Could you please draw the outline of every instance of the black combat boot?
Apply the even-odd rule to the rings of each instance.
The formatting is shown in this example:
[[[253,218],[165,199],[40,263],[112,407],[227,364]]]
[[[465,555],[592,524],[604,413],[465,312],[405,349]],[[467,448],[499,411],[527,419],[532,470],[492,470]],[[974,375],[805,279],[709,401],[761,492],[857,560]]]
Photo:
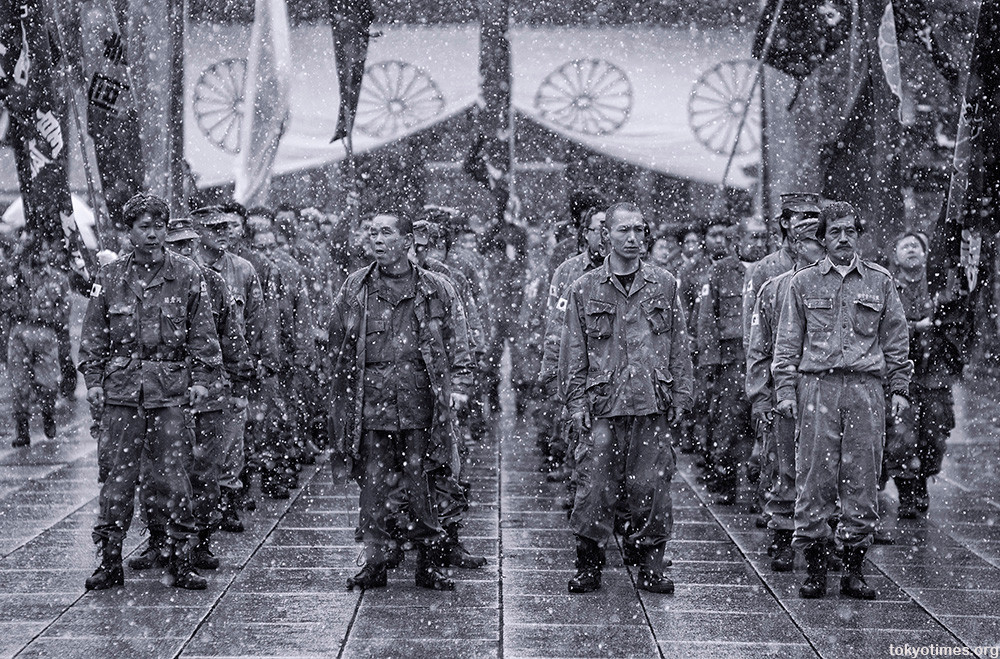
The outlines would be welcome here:
[[[415,582],[418,587],[435,590],[450,591],[455,590],[455,583],[444,574],[441,570],[445,565],[446,560],[444,547],[441,542],[428,545],[422,544],[418,546],[418,557],[415,578]]]
[[[101,563],[91,577],[87,578],[85,585],[86,590],[103,590],[124,585],[124,576],[122,564],[122,540],[102,540],[101,547]]]
[[[205,590],[208,584],[207,580],[199,575],[195,569],[192,560],[194,546],[197,542],[197,537],[187,540],[172,540],[173,549],[169,567],[169,572],[172,578],[170,586],[188,590]]]
[[[385,587],[387,584],[387,571],[385,563],[378,563],[371,561],[367,561],[360,572],[347,580],[347,589],[352,590],[357,587],[363,590],[380,587]]]
[[[128,565],[131,569],[140,571],[149,569],[166,567],[169,563],[170,549],[166,541],[166,535],[163,529],[159,529],[149,528],[150,535],[146,546],[138,556],[133,557],[128,560]]]
[[[30,445],[30,439],[29,416],[25,414],[19,414],[15,415],[16,434],[15,438],[10,445],[15,448],[26,447]]]
[[[41,394],[40,399],[40,403],[43,419],[43,430],[46,437],[50,439],[54,439],[58,431],[55,419],[56,398],[58,394],[54,391]]]
[[[238,508],[247,511],[254,511],[256,508],[256,502],[251,493],[252,481],[252,471],[256,469],[253,465],[246,465],[241,472],[239,477],[242,485],[238,496],[234,499]]]
[[[289,488],[282,477],[282,473],[278,469],[266,471],[262,476],[261,483],[261,490],[264,495],[272,499],[290,499],[290,492]]]
[[[666,544],[660,544],[655,546],[643,548],[643,561],[636,584],[638,588],[650,592],[662,594],[672,594],[674,590],[674,583],[666,575],[663,570],[664,564],[663,556]]]
[[[828,570],[828,561],[829,545],[826,539],[812,541],[805,549],[804,552],[807,564],[807,579],[801,587],[799,593],[801,598],[810,599],[822,598],[826,593],[826,582]]]
[[[853,598],[868,600],[875,600],[877,591],[867,585],[862,572],[862,568],[867,548],[862,546],[845,546],[844,551],[844,563],[845,573],[841,578],[841,594]]]
[[[459,540],[459,534],[460,524],[456,522],[445,524],[444,529],[446,533],[445,550],[445,555],[446,565],[448,566],[466,569],[476,569],[484,567],[487,563],[487,559],[483,556],[472,555]]]
[[[792,546],[793,530],[775,530],[773,544],[774,549],[772,554],[771,569],[776,572],[789,572],[793,570],[794,566],[795,552]]]
[[[219,569],[220,561],[211,550],[211,536],[212,532],[209,530],[203,530],[198,533],[198,543],[192,553],[192,564],[195,569],[214,570]]]
[[[596,591],[601,587],[601,576],[604,563],[604,551],[595,540],[576,535],[576,550],[577,554],[576,565],[577,573],[568,583],[569,593],[584,593]]]
[[[641,547],[638,543],[632,542],[626,538],[622,538],[623,561],[625,566],[642,566],[645,557]]]
[[[222,516],[220,527],[223,530],[232,533],[240,533],[244,532],[244,526],[238,515],[237,507],[238,492],[230,488],[222,488],[221,494],[220,505]]]
[[[914,495],[914,499],[917,510],[922,513],[926,513],[929,508],[929,494],[927,488],[927,477],[923,476],[918,476],[915,480]]]
[[[920,511],[917,504],[917,479],[911,478],[896,477],[894,479],[899,495],[898,519],[916,519],[920,516]]]

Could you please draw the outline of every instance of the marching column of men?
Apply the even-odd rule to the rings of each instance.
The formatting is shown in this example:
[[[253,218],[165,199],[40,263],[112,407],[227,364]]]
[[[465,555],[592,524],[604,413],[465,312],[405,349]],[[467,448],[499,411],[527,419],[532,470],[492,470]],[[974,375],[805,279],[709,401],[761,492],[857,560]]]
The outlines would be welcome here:
[[[263,495],[287,499],[302,465],[328,447],[336,473],[351,476],[360,486],[358,537],[364,544],[365,564],[347,588],[383,588],[409,547],[418,549],[415,584],[433,590],[455,589],[448,567],[480,568],[487,560],[468,551],[458,538],[470,493],[465,460],[486,426],[482,403],[495,395],[491,359],[497,340],[479,256],[462,244],[470,228],[448,210],[430,207],[414,222],[405,212],[382,212],[363,222],[364,235],[327,226],[321,213],[295,219],[233,204],[197,209],[190,218],[169,219],[166,204],[153,195],[137,195],[124,209],[131,249],[101,270],[91,291],[81,340],[80,367],[98,426],[101,512],[93,534],[102,560],[86,588],[100,590],[123,584],[122,547],[137,497],[150,540],[130,569],[167,568],[175,588],[206,588],[198,571],[219,567],[211,545],[215,531],[242,532],[239,510],[253,510],[250,485],[258,474]],[[704,452],[706,481],[723,506],[736,502],[743,478],[760,479],[751,506],[762,500],[774,571],[793,570],[796,546],[805,554],[808,574],[801,597],[822,597],[835,546],[843,549],[842,593],[863,599],[875,598],[860,569],[878,523],[877,492],[892,477],[901,496],[900,518],[927,511],[926,479],[938,472],[952,421],[950,386],[958,374],[957,342],[926,290],[926,241],[910,233],[896,243],[896,276],[856,255],[862,220],[850,205],[800,193],[782,196],[782,247],[765,257],[763,224],[745,218],[736,228],[714,220],[700,252],[697,232],[686,233],[674,273],[647,260],[653,235],[641,209],[628,202],[580,210],[576,254],[535,274],[552,273],[547,296],[525,296],[535,315],[539,345],[536,422],[551,479],[570,483],[569,524],[576,538],[576,573],[567,585],[572,593],[600,589],[605,548],[614,533],[621,535],[627,563],[639,567],[638,587],[655,593],[674,592],[665,550],[672,528],[671,478],[675,470],[674,447]],[[34,377],[44,409],[58,379],[54,335]],[[46,326],[43,285],[22,333]],[[692,427],[691,412],[708,403],[704,436]],[[918,378],[911,394],[910,345],[919,347]],[[321,249],[324,236],[340,241]]]

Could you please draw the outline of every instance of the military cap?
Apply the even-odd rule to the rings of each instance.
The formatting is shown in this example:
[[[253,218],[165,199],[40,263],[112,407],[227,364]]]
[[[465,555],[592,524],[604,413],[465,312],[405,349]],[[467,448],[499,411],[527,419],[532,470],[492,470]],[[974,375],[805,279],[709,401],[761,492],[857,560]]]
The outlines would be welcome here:
[[[793,240],[798,241],[806,239],[817,240],[817,231],[819,223],[819,218],[815,215],[799,213],[790,221],[789,230],[790,236]]]
[[[435,243],[441,238],[442,232],[442,227],[432,220],[422,219],[413,223],[414,244],[419,245],[426,245],[430,243]]]
[[[786,210],[794,212],[805,212],[818,214],[820,211],[820,198],[817,193],[805,192],[792,192],[780,194],[782,210]]]
[[[193,221],[189,218],[178,218],[169,221],[167,229],[166,242],[176,242],[198,238],[199,234],[195,231]]]
[[[215,205],[200,208],[191,212],[191,219],[197,224],[203,226],[207,226],[230,222],[230,219],[225,216],[231,212],[222,206]]]

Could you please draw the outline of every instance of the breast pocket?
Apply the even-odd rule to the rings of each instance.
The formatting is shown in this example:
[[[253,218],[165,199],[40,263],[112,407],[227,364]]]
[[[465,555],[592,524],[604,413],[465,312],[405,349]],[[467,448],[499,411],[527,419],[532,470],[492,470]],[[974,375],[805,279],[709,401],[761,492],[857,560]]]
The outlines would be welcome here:
[[[859,299],[856,303],[855,310],[855,329],[860,335],[867,336],[871,336],[875,334],[878,328],[884,304],[878,300]]]
[[[613,327],[613,320],[616,308],[614,304],[597,300],[588,300],[584,307],[585,315],[585,332],[588,337],[592,339],[607,339],[612,335]]]
[[[806,311],[807,331],[811,332],[828,333],[833,331],[834,323],[835,319],[834,314],[834,301],[832,297],[806,297],[804,300]]]
[[[169,347],[180,347],[185,343],[187,327],[186,318],[186,313],[184,307],[180,305],[164,305],[160,308],[161,322],[161,337],[163,344]]]
[[[136,324],[135,320],[136,312],[136,304],[114,304],[109,307],[109,327],[112,342],[125,344],[136,342]]]
[[[671,331],[672,323],[672,316],[663,298],[653,298],[643,303],[643,310],[650,324],[651,330],[654,334],[660,334]]]

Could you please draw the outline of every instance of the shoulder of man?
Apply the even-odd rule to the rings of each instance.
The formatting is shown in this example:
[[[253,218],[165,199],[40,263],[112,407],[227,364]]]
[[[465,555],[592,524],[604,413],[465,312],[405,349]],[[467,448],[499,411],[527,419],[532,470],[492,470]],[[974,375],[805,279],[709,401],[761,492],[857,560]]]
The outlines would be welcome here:
[[[865,267],[888,278],[895,282],[895,278],[889,270],[875,262],[860,258],[859,263]]]

